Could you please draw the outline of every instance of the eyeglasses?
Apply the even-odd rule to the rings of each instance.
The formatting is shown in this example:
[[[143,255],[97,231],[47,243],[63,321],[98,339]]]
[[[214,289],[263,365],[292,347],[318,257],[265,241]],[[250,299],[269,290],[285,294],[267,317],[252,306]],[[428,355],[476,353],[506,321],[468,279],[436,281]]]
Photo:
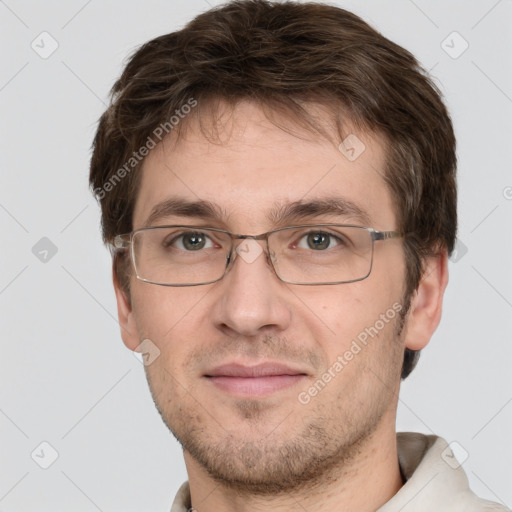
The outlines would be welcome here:
[[[150,227],[135,230],[128,234],[118,235],[114,238],[113,247],[115,251],[129,249],[136,276],[139,280],[163,286],[192,286],[210,284],[221,280],[231,267],[238,255],[250,264],[264,252],[257,240],[266,240],[266,258],[278,278],[285,283],[304,285],[329,285],[356,282],[368,277],[372,268],[374,242],[403,237],[401,233],[394,231],[377,231],[371,228],[352,225],[332,224],[286,226],[255,236],[234,234],[221,229],[178,225]],[[235,240],[245,241],[235,245]]]

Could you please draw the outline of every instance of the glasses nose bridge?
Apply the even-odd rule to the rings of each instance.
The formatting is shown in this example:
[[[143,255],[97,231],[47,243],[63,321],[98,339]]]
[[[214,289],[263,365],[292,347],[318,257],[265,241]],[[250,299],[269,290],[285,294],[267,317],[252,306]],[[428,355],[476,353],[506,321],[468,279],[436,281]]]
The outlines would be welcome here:
[[[237,248],[242,242],[235,244],[235,241],[242,240],[254,240],[256,241],[261,240],[265,240],[265,244],[268,249],[268,239],[271,232],[261,234],[257,235],[234,234],[230,234],[232,242],[232,246],[233,248],[236,244]]]
[[[269,242],[269,237],[272,232],[268,232],[257,235],[253,235],[237,234],[230,233],[231,241],[231,249],[227,263],[227,267],[231,267],[234,263],[238,256],[240,256],[240,252],[246,252],[248,251],[243,251],[239,248],[245,240],[251,240],[258,241],[262,240],[265,242],[263,250],[263,254],[268,258],[270,253]],[[271,261],[271,265],[273,269],[273,262]]]

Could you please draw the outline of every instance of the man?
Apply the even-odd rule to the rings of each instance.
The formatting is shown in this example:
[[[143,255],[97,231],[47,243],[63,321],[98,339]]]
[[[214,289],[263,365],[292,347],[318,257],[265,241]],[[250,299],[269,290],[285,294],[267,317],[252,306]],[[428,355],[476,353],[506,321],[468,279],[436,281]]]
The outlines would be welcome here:
[[[101,203],[104,239],[113,249],[113,275],[123,340],[127,347],[143,353],[149,386],[161,417],[182,445],[189,479],[177,494],[171,511],[221,512],[259,510],[455,511],[506,510],[471,493],[461,466],[446,461],[454,456],[441,438],[411,433],[395,434],[395,422],[400,380],[409,374],[439,323],[447,280],[447,256],[453,251],[456,230],[455,141],[451,122],[440,95],[411,54],[384,38],[352,13],[327,5],[243,0],[203,13],[181,30],[150,41],[134,54],[113,89],[112,103],[99,122],[91,165],[91,186]]]

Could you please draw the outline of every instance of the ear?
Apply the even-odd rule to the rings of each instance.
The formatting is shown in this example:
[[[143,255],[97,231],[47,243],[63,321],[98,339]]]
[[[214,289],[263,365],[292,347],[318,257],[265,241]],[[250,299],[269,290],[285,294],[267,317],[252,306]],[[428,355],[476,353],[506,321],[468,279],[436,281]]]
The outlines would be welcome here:
[[[113,283],[116,297],[119,323],[121,330],[121,336],[126,347],[133,351],[138,347],[140,343],[138,333],[129,295],[122,287],[118,279],[115,267],[115,261],[114,259],[112,269]]]
[[[405,346],[410,349],[415,351],[423,349],[428,343],[431,337],[438,326],[441,318],[443,295],[448,282],[448,261],[447,252],[443,251],[437,255],[428,258],[425,263],[423,275],[416,291],[412,297],[407,326],[405,341]]]

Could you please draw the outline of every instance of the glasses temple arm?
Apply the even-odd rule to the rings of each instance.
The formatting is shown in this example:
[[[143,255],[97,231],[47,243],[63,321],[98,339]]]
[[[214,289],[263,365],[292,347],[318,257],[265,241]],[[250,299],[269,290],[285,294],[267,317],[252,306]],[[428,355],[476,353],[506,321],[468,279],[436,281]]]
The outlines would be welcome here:
[[[396,231],[374,231],[374,240],[378,241],[381,240],[385,240],[404,237],[403,233]]]

